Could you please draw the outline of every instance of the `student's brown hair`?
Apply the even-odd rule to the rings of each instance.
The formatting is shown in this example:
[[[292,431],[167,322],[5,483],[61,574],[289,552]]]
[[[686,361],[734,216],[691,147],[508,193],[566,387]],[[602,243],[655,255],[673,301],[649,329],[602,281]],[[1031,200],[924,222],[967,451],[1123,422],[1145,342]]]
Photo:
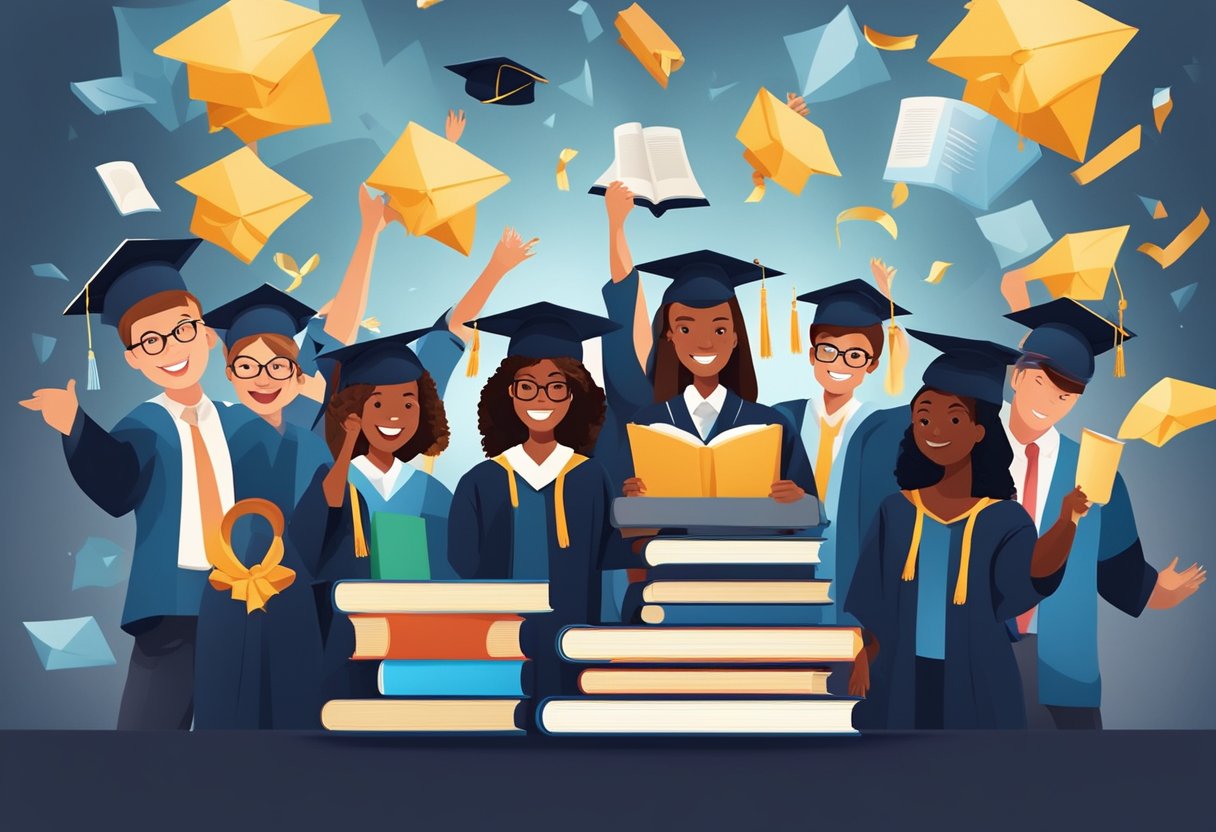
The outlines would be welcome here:
[[[693,375],[680,361],[673,344],[666,336],[670,328],[669,316],[672,303],[662,305],[655,316],[653,324],[654,357],[651,376],[655,402],[665,402],[679,395],[692,381]],[[744,400],[755,402],[758,396],[758,386],[743,314],[736,298],[728,300],[738,344],[719,376],[720,383]]]
[[[193,305],[198,314],[198,318],[202,318],[202,307],[196,296],[185,290],[170,290],[157,293],[136,303],[121,316],[118,326],[118,332],[125,346],[132,346],[134,342],[133,328],[140,320],[181,306]]]
[[[494,457],[528,439],[528,430],[515,412],[509,389],[519,371],[538,364],[540,360],[522,356],[508,356],[499,366],[483,387],[478,406],[478,425],[482,438],[482,447],[486,457]],[[580,361],[572,358],[550,359],[565,376],[571,392],[570,409],[555,429],[555,440],[581,454],[591,453],[599,434],[606,412],[605,395]]]
[[[883,324],[879,323],[866,327],[851,327],[822,324],[812,324],[809,331],[812,346],[817,343],[817,338],[821,336],[838,337],[853,334],[859,334],[866,338],[870,345],[874,361],[878,360],[882,354],[886,338]]]
[[[299,347],[293,338],[277,333],[263,333],[247,336],[237,341],[225,351],[225,360],[227,364],[231,364],[234,358],[240,355],[249,346],[260,340],[266,343],[269,348],[278,356],[286,357],[296,363],[296,374],[297,378],[304,374],[298,363]]]
[[[448,447],[449,429],[443,402],[438,393],[435,382],[425,370],[418,380],[418,401],[421,412],[417,432],[394,454],[397,459],[407,462],[419,454],[435,457]],[[368,384],[354,384],[338,390],[340,372],[339,368],[334,371],[329,383],[339,391],[330,398],[325,410],[325,438],[332,455],[336,458],[340,453],[345,437],[344,421],[351,414],[361,415],[365,404],[377,386]],[[351,458],[366,454],[369,449],[369,443],[365,435],[361,433],[355,444]]]
[[[1083,394],[1086,388],[1086,384],[1070,378],[1051,368],[1036,358],[1024,357],[1015,364],[1015,372],[1031,369],[1041,370],[1055,386],[1067,393],[1078,395]]]

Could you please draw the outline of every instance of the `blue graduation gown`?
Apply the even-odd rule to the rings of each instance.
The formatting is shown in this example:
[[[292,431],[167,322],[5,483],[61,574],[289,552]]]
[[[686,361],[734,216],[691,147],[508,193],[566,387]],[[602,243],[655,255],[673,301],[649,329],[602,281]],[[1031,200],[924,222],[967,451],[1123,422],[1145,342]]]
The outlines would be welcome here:
[[[946,571],[949,588],[945,628],[944,728],[1025,728],[1026,718],[1020,679],[1005,621],[1035,606],[1057,588],[1065,569],[1043,580],[1031,578],[1030,567],[1037,536],[1033,523],[1019,503],[1001,500],[981,510],[974,524],[966,603],[958,606],[951,601],[957,576],[965,521],[950,525],[952,543]],[[858,711],[858,724],[873,728],[909,729],[915,727],[915,672],[919,568],[913,581],[901,580],[917,510],[902,493],[884,499],[867,536],[845,607],[879,641],[879,653],[871,670],[871,688],[864,708]]]
[[[321,636],[310,571],[288,536],[282,564],[296,573],[294,582],[269,600],[264,610],[247,613],[245,602],[232,600],[230,592],[206,589],[202,598],[196,648],[195,727],[224,729],[259,728],[313,729],[319,727],[321,668]],[[274,445],[264,468],[248,475],[248,493],[273,501],[289,519],[299,498],[318,471],[326,470],[330,462],[328,448],[313,431],[284,421],[282,433],[273,430]],[[247,567],[262,561],[270,542],[269,530],[262,519],[243,518],[233,530],[233,550]]]
[[[602,336],[603,371],[607,404],[607,412],[593,454],[602,465],[614,487],[613,495],[620,495],[623,481],[632,476],[633,469],[629,454],[625,425],[634,419],[636,412],[654,403],[653,387],[637,358],[633,340],[633,322],[640,282],[636,268],[620,283],[607,282],[602,291],[607,316],[621,328]]]

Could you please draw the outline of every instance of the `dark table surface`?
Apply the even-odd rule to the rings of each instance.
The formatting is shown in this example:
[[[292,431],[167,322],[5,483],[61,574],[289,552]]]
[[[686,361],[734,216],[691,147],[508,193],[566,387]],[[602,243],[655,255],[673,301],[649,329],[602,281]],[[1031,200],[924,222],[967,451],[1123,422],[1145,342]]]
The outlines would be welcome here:
[[[156,733],[0,731],[0,828],[8,830],[353,829],[458,830],[813,829],[829,824],[842,829],[1106,830],[1216,827],[1210,791],[1216,780],[1216,732],[897,733],[845,738],[696,740],[505,738],[405,738],[296,733]]]

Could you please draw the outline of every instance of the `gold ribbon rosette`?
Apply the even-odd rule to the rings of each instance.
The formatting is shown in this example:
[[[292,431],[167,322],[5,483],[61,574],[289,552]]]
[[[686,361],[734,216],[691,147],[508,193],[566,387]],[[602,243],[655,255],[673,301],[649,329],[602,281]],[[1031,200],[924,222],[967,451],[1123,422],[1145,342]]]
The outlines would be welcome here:
[[[246,499],[236,503],[224,516],[221,529],[222,534],[217,558],[220,562],[213,562],[209,582],[217,591],[231,591],[232,600],[245,602],[247,614],[265,608],[267,601],[294,583],[296,575],[295,571],[282,565],[284,546],[282,538],[285,524],[282,512],[274,503],[263,499]],[[248,515],[257,515],[268,521],[274,538],[261,562],[252,567],[246,567],[236,555],[232,547],[231,538],[236,521]]]

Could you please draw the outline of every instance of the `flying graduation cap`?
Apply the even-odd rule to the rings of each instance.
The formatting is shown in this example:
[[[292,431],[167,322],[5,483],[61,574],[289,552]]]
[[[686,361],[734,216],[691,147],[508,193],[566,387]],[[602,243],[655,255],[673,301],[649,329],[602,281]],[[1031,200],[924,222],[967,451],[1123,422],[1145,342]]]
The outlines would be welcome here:
[[[1007,314],[1006,317],[1031,329],[1022,346],[1023,355],[1034,359],[1076,382],[1085,386],[1092,379],[1095,367],[1095,357],[1116,348],[1116,376],[1122,363],[1123,342],[1135,337],[1134,333],[1110,321],[1088,307],[1070,298],[1061,298],[1050,302]]]
[[[317,314],[315,310],[271,284],[263,285],[209,312],[207,316],[208,323],[212,328],[223,331],[223,338],[226,348],[231,349],[234,344],[250,336],[265,334],[275,334],[293,338],[306,327],[309,320]]]
[[[467,94],[484,104],[523,105],[533,103],[536,83],[548,83],[548,79],[516,62],[504,57],[495,57],[446,66],[445,68],[465,78],[465,90]]]
[[[583,342],[619,329],[619,325],[604,317],[546,302],[539,302],[464,323],[475,331],[467,375],[474,376],[478,370],[480,342],[478,333],[482,331],[509,337],[507,356],[524,356],[535,359],[572,358],[581,361],[583,356]]]
[[[993,342],[909,329],[907,333],[942,352],[924,371],[923,380],[925,385],[943,392],[987,402],[998,406],[1002,405],[1006,368],[1022,355],[1019,351]]]
[[[201,242],[198,238],[178,239],[125,239],[113,252],[64,311],[65,316],[81,315],[85,317],[88,336],[88,390],[101,389],[92,340],[91,314],[100,314],[101,324],[117,327],[123,316],[135,305],[161,292],[187,290],[180,270]]]

